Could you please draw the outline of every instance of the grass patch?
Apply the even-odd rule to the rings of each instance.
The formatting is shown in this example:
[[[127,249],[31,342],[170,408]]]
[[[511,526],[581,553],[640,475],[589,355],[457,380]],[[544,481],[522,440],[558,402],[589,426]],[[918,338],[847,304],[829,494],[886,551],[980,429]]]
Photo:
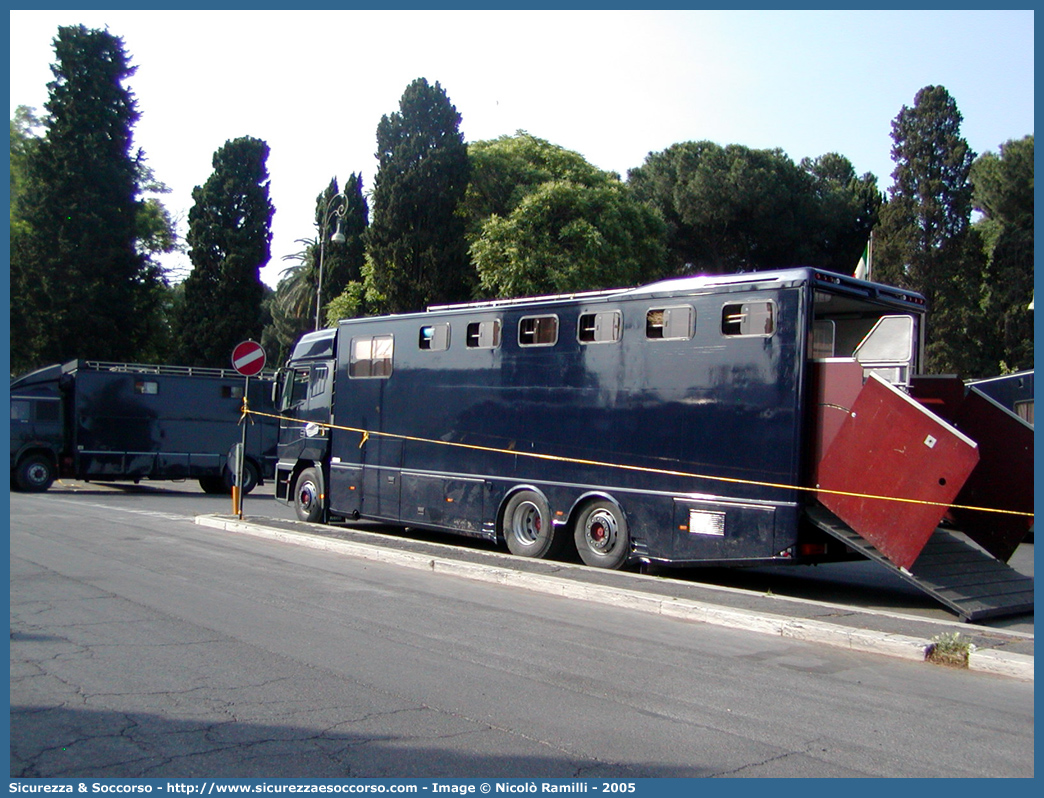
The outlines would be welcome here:
[[[927,656],[928,661],[950,667],[967,668],[969,655],[973,648],[973,644],[969,640],[962,638],[959,632],[936,635],[932,640]]]

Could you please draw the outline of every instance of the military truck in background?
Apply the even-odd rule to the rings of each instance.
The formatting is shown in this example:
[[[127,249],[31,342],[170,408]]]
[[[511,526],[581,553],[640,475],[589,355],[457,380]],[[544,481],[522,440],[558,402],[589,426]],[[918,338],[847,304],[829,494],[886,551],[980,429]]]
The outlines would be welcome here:
[[[207,493],[228,492],[234,478],[227,464],[231,447],[243,441],[242,412],[244,389],[249,389],[249,406],[263,412],[272,408],[272,374],[246,379],[230,369],[204,368],[75,360],[45,367],[14,379],[11,384],[11,487],[24,491],[45,491],[60,477],[92,481],[123,481],[196,479]],[[262,416],[251,416],[247,423],[242,492],[246,493],[274,475],[278,425]]]

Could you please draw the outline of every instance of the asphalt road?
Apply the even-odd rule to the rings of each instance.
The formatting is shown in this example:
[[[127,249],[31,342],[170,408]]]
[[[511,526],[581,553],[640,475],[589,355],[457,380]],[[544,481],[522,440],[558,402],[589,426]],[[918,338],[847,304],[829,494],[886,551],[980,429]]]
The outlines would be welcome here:
[[[190,517],[198,512],[228,512],[228,500],[201,496],[180,502],[164,491],[88,490],[11,495],[11,776],[176,777],[464,777],[1033,776],[1033,683],[861,654],[405,569],[196,526]]]
[[[803,566],[788,565],[740,568],[656,569],[659,577],[730,587],[783,596],[848,605],[867,609],[906,614],[941,621],[956,620],[956,615],[926,594],[877,563],[866,560]],[[51,493],[83,495],[87,494],[121,496],[126,506],[157,509],[177,515],[230,514],[232,505],[229,497],[204,494],[194,481],[97,484],[72,481],[57,485]],[[391,538],[424,539],[455,546],[490,551],[496,550],[488,543],[454,535],[414,530],[407,531],[366,522],[352,526],[386,534]],[[274,502],[272,485],[268,483],[245,498],[243,508],[246,515],[292,520],[296,518],[293,508]],[[982,620],[981,625],[1015,632],[1033,634],[1035,617],[1031,615]],[[1032,577],[1034,573],[1034,544],[1023,543],[1008,563],[1019,572]]]

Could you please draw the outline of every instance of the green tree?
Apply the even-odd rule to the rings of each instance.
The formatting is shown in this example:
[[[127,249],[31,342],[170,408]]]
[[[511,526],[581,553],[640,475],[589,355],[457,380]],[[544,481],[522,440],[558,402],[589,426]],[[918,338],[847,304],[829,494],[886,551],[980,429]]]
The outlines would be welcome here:
[[[262,312],[266,320],[260,341],[265,350],[269,367],[274,367],[285,362],[289,356],[296,341],[300,337],[296,327],[288,328],[286,318],[281,316],[279,291],[281,284],[274,291],[266,286],[266,290],[262,305]]]
[[[1034,195],[1034,137],[1030,135],[1001,145],[999,155],[987,152],[973,162],[970,176],[973,186],[973,207],[983,215],[975,225],[985,242],[987,262],[981,316],[997,332],[985,338],[987,362],[1002,373],[1033,368],[1034,337],[1033,332],[1033,312],[1027,307],[1033,299],[1034,273],[1033,249]]]
[[[505,135],[496,139],[474,142],[467,147],[471,164],[471,177],[466,193],[463,209],[472,239],[477,235],[482,224],[493,215],[506,217],[519,205],[524,197],[546,182],[563,181],[585,186],[605,185],[611,180],[619,180],[618,175],[597,169],[578,153],[550,143],[521,130],[512,135]]]
[[[363,194],[361,175],[352,172],[343,192],[339,192],[336,177],[317,199],[315,223],[317,236],[308,246],[305,252],[314,286],[318,285],[318,265],[322,253],[322,279],[320,309],[320,324],[325,318],[324,310],[333,298],[342,293],[350,283],[360,283],[365,259],[365,236],[369,213],[368,204]],[[325,235],[325,250],[320,254],[319,239]],[[343,241],[333,239],[338,232]],[[315,309],[313,302],[313,322]]]
[[[661,276],[664,264],[663,223],[656,211],[636,199],[616,174],[596,169],[580,155],[520,131],[514,135],[471,144],[472,176],[463,208],[468,224],[471,257],[479,276],[481,294],[500,297],[589,290],[640,283]]]
[[[314,221],[315,234],[313,238],[299,240],[305,249],[283,258],[294,263],[283,271],[281,280],[277,288],[273,313],[282,338],[289,337],[285,342],[291,344],[304,332],[315,329],[323,317],[321,311],[344,287],[343,273],[348,271],[345,243],[332,240],[338,228],[339,214],[346,209],[345,198],[339,190],[337,181],[335,177],[317,197]]]
[[[270,306],[272,329],[266,331],[264,340],[272,343],[281,352],[287,352],[304,332],[315,329],[317,311],[320,325],[326,323],[326,310],[335,298],[352,286],[361,286],[364,251],[363,237],[368,221],[368,206],[362,192],[362,177],[352,173],[344,191],[340,193],[336,177],[316,199],[315,238],[299,241],[305,249],[284,258],[293,263],[283,271]],[[317,309],[320,259],[322,263],[322,295]],[[332,240],[337,232],[345,240]],[[320,244],[324,239],[325,243],[321,251]]]
[[[809,264],[843,274],[851,273],[855,268],[871,233],[878,220],[883,198],[877,187],[877,179],[871,172],[858,177],[848,158],[835,153],[830,153],[815,159],[802,159],[801,167],[812,179],[812,214],[805,220],[808,237],[813,241],[816,250]]]
[[[21,197],[28,179],[29,161],[40,141],[36,131],[42,126],[31,107],[19,106],[10,123],[10,200],[9,204],[11,265],[10,280],[11,297],[9,323],[10,340],[16,343],[10,349],[12,375],[30,369],[35,363],[36,351],[45,321],[38,313],[30,312],[28,304],[35,294],[32,278],[31,257],[29,247],[31,229],[23,214]]]
[[[269,198],[268,144],[250,136],[228,141],[213,156],[213,172],[204,184],[193,189],[194,204],[190,211],[187,241],[192,269],[184,284],[184,297],[178,308],[176,329],[179,358],[185,365],[227,367],[234,345],[245,339],[261,340],[264,321],[262,302],[266,293],[259,274],[270,258],[271,221],[274,210]]]
[[[29,161],[39,142],[38,132],[42,125],[33,108],[26,106],[19,106],[10,122],[10,198],[9,206],[11,230],[13,236],[17,231],[27,232],[29,226],[21,217],[21,196],[28,177]]]
[[[979,326],[984,262],[980,237],[971,229],[972,187],[969,177],[975,155],[960,134],[961,116],[952,97],[943,86],[927,86],[917,93],[913,107],[904,106],[892,124],[892,155],[896,166],[887,204],[882,208],[879,234],[875,236],[874,279],[922,292],[928,301],[929,312],[926,337],[926,370],[934,373],[951,372],[972,378],[985,369],[982,342],[989,331]]]
[[[672,274],[741,272],[805,264],[851,273],[871,231],[881,199],[871,174],[857,178],[850,163],[837,153],[796,164],[781,150],[755,150],[739,145],[721,146],[709,141],[676,143],[663,152],[650,154],[643,165],[628,172],[628,183],[638,197],[659,210],[667,224],[668,268]]]
[[[337,229],[344,237],[344,242],[336,245],[334,249],[327,249],[323,289],[323,303],[324,307],[351,283],[358,283],[362,278],[362,271],[365,260],[365,235],[369,222],[369,205],[363,194],[362,174],[351,173],[337,205]],[[331,187],[336,190],[336,179]]]
[[[294,263],[282,270],[280,280],[270,297],[268,309],[270,321],[264,330],[261,341],[267,352],[278,353],[277,363],[282,361],[302,334],[314,329],[317,273],[309,259],[307,249],[284,258]]]
[[[368,261],[364,266],[361,280],[349,282],[343,291],[331,301],[327,308],[326,325],[330,327],[335,326],[339,320],[379,314],[382,300],[373,285],[372,276],[372,265]]]
[[[373,218],[365,236],[367,256],[372,262],[375,293],[383,298],[383,311],[398,312],[419,310],[431,303],[459,301],[470,297],[475,278],[468,259],[463,220],[457,211],[469,181],[469,163],[466,146],[459,128],[461,117],[437,81],[433,87],[420,77],[409,85],[400,99],[399,111],[382,117],[377,129],[378,165],[373,194]]]
[[[366,254],[366,237],[369,221],[369,206],[363,194],[362,176],[352,173],[344,192],[344,203],[340,210],[339,230],[345,238],[343,249],[342,268],[333,275],[333,286],[339,292],[325,304],[327,326],[335,326],[338,320],[379,312],[378,308],[384,306],[384,301],[373,282],[373,266]]]
[[[162,253],[169,253],[183,248],[176,232],[176,223],[170,212],[157,196],[145,196],[139,204],[137,215],[137,240],[139,251],[151,258]],[[139,184],[143,192],[153,195],[168,194],[172,191],[168,186],[157,179],[151,167],[140,163]]]
[[[17,169],[16,214],[20,225],[11,250],[12,328],[20,343],[12,352],[12,367],[19,370],[44,363],[82,357],[131,361],[149,350],[153,338],[165,328],[162,317],[162,272],[141,245],[139,228],[144,155],[133,149],[132,130],[139,117],[134,96],[124,84],[134,73],[121,39],[109,33],[79,26],[59,28],[54,43],[56,57],[43,124],[45,136],[34,143],[22,138]]]

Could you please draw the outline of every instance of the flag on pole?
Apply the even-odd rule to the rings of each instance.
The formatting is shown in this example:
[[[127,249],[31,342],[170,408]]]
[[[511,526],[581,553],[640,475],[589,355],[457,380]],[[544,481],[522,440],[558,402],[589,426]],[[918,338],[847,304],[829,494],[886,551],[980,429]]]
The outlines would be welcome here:
[[[872,231],[853,275],[858,279],[865,280],[871,280],[872,260]]]

